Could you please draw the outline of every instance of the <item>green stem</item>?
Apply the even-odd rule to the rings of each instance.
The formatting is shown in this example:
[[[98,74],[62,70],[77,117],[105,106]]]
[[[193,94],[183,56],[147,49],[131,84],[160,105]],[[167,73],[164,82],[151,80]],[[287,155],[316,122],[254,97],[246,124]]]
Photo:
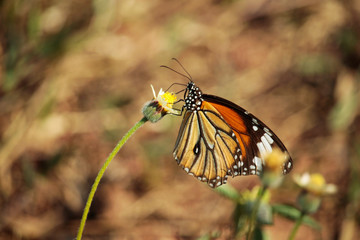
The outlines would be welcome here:
[[[88,197],[83,213],[80,225],[77,236],[76,240],[81,240],[83,231],[84,229],[87,218],[91,204],[99,183],[106,169],[110,163],[119,151],[121,148],[126,142],[147,120],[148,119],[144,117],[131,128],[118,143],[111,153],[110,154],[101,168],[95,180]]]
[[[294,239],[297,232],[299,228],[302,223],[305,216],[305,212],[304,214],[303,211],[297,220],[294,226],[288,239],[291,240],[293,240]]]
[[[258,192],[257,196],[251,216],[250,220],[249,225],[247,236],[247,238],[245,239],[249,240],[253,239],[253,233],[255,228],[256,222],[256,218],[259,208],[261,201],[261,200],[263,196],[266,191],[267,187],[265,186],[261,186]]]

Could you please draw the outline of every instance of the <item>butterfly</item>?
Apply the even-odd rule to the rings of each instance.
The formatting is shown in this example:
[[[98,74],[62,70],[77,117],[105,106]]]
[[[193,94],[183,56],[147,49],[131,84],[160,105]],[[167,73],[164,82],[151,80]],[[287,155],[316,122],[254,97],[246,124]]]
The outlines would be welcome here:
[[[241,107],[226,99],[213,95],[203,94],[202,90],[193,82],[190,75],[181,64],[180,62],[175,59],[189,76],[180,73],[168,67],[166,67],[183,76],[188,77],[189,81],[184,90],[184,103],[180,115],[184,115],[179,131],[174,150],[173,155],[177,163],[189,174],[194,176],[199,180],[214,188],[226,183],[228,176],[260,175],[265,163],[263,159],[265,155],[273,151],[273,149],[278,148],[288,156],[283,166],[283,174],[289,173],[293,166],[292,160],[285,146],[272,130],[256,117]]]

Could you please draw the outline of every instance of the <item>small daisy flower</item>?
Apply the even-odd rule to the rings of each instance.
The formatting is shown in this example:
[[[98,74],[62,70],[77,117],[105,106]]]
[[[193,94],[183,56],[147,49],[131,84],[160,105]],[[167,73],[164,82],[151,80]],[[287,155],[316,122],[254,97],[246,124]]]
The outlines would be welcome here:
[[[302,175],[294,175],[294,181],[302,190],[297,199],[297,203],[299,206],[302,212],[307,213],[313,213],[317,211],[321,203],[321,197],[327,195],[336,193],[337,189],[334,184],[327,184],[324,178],[321,174],[316,173],[314,174],[305,173]]]
[[[337,189],[337,187],[333,184],[327,184],[323,176],[323,175],[317,173],[313,174],[305,173],[302,175],[295,175],[294,178],[294,182],[300,187],[304,190],[311,193],[315,195],[322,196],[336,193]]]
[[[176,95],[174,93],[164,92],[161,88],[158,94],[156,95],[155,91],[152,85],[151,86],[154,96],[153,100],[150,101],[145,104],[142,111],[145,117],[151,122],[156,122],[160,120],[161,118],[167,114],[180,114],[179,110],[173,108],[173,106],[177,99]]]

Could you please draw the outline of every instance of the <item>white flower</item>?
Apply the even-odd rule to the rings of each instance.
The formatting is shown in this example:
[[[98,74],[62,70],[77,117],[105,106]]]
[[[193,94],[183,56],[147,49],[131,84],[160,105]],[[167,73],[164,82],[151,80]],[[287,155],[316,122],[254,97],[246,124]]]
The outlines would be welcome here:
[[[306,172],[302,175],[295,175],[294,178],[295,183],[302,188],[307,191],[316,195],[320,195],[321,196],[336,193],[337,189],[336,185],[332,184],[327,184],[322,174],[317,173],[313,174],[310,174]]]
[[[176,95],[174,93],[164,92],[161,88],[158,94],[157,96],[155,92],[155,91],[152,85],[151,86],[154,95],[154,99],[146,103],[142,111],[145,117],[151,122],[155,122],[159,121],[162,117],[169,113],[172,114],[179,115],[179,110],[173,108],[173,106],[177,99]]]
[[[155,91],[152,85],[151,86],[154,96],[154,100],[156,100],[161,107],[162,107],[165,112],[168,112],[174,114],[178,114],[178,110],[173,109],[173,104],[176,102],[177,98],[175,94],[174,93],[164,92],[161,88],[157,96],[156,95]]]

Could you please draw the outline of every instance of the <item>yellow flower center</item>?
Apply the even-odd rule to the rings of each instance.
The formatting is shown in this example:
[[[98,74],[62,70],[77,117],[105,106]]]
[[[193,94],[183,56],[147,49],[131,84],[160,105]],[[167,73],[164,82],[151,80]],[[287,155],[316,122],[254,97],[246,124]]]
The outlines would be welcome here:
[[[316,195],[322,196],[328,194],[332,194],[336,193],[337,189],[337,187],[333,184],[327,184],[325,180],[324,176],[318,173],[311,174],[307,173],[302,174],[304,175],[295,175],[294,178],[295,183],[303,189]]]
[[[315,173],[317,174],[312,174],[310,175],[310,179],[306,187],[308,190],[308,191],[312,192],[316,194],[322,194],[326,185],[326,183],[324,177],[320,174]]]
[[[174,109],[173,108],[173,104],[176,102],[177,98],[175,94],[171,92],[164,92],[161,88],[158,94],[157,96],[155,92],[155,91],[152,85],[151,86],[154,96],[154,100],[156,100],[161,108],[162,108],[162,111],[169,112],[174,114],[178,114],[179,113],[178,110]]]
[[[166,92],[160,97],[167,103],[167,107],[168,105],[169,107],[173,105],[177,98],[175,94],[173,93]]]
[[[317,187],[321,187],[321,188],[325,186],[326,183],[324,178],[321,174],[315,173],[317,174],[311,174],[310,180],[309,184],[313,185]]]

